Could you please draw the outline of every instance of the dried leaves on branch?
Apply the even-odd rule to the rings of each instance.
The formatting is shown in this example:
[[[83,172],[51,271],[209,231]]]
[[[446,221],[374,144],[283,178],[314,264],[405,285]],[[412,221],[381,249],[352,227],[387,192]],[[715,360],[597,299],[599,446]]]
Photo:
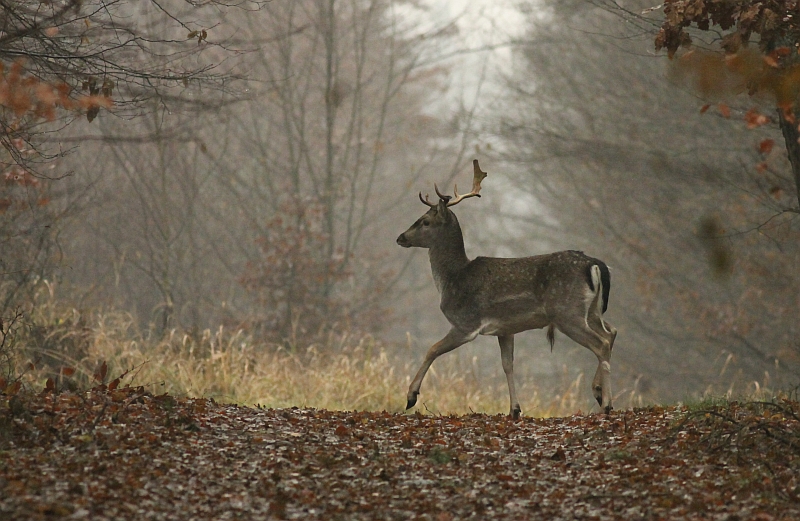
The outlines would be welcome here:
[[[800,91],[800,62],[797,58],[799,47],[797,37],[800,32],[800,12],[797,1],[753,1],[733,2],[722,0],[673,0],[663,3],[664,21],[655,39],[655,50],[665,49],[672,58],[682,46],[690,51],[681,57],[683,68],[696,71],[698,75],[697,87],[705,95],[720,93],[724,95],[745,92],[750,94],[765,93],[774,97],[779,108],[791,109]],[[693,45],[692,28],[700,32],[721,30],[721,38],[719,44],[726,54],[708,53]],[[751,47],[751,39],[756,40]]]
[[[0,0],[0,119],[0,139],[20,167],[32,162],[14,153],[9,141],[20,138],[34,143],[34,136],[43,133],[39,120],[51,121],[60,116],[71,116],[79,110],[91,123],[102,108],[111,109],[128,117],[139,115],[153,98],[171,106],[203,106],[212,103],[213,96],[190,92],[193,87],[202,87],[207,90],[225,90],[232,77],[216,67],[228,55],[219,43],[209,43],[207,30],[183,19],[197,19],[208,13],[219,15],[226,7],[224,0],[213,0],[201,6],[188,2],[149,2],[135,3],[122,0],[98,0],[14,1]],[[213,55],[201,52],[211,46],[216,48]],[[0,155],[0,166],[5,167],[5,160]]]
[[[655,50],[665,48],[672,59],[680,47],[691,48],[679,58],[676,69],[689,78],[704,97],[724,98],[745,92],[751,95],[766,95],[778,110],[778,122],[786,143],[786,150],[791,164],[798,204],[800,201],[800,153],[797,114],[797,103],[800,92],[800,17],[800,4],[794,0],[773,1],[669,0],[663,4],[664,21],[655,39]],[[698,35],[706,32],[725,53],[707,50],[712,45],[694,45],[690,30]],[[771,121],[768,117],[751,110],[745,117],[748,128],[755,128]],[[727,118],[727,105],[720,103],[720,112]],[[761,173],[767,168],[763,162],[757,168]],[[771,195],[780,197],[781,192],[773,191]],[[781,210],[796,213],[798,208]]]
[[[58,0],[50,2],[32,1],[25,2],[0,0],[3,33],[0,37],[0,61],[11,62],[23,60],[27,70],[40,81],[55,84],[65,83],[90,95],[108,95],[115,85],[123,89],[127,103],[137,106],[152,96],[167,96],[169,86],[188,86],[191,81],[220,87],[227,78],[211,62],[204,64],[197,57],[209,43],[208,32],[194,21],[216,9],[218,17],[226,7],[224,0],[213,0],[202,6],[183,1],[134,3],[123,0]],[[195,56],[191,63],[185,59]]]
[[[192,86],[222,89],[231,76],[217,70],[213,62],[199,54],[208,46],[208,32],[202,28],[192,31],[201,35],[186,37],[188,25],[180,19],[201,16],[204,9],[188,2],[134,3],[120,0],[102,1],[93,0],[19,1],[0,0],[0,127],[0,140],[11,157],[0,156],[0,169],[16,166],[32,169],[33,158],[16,153],[12,140],[21,139],[32,145],[45,130],[40,123],[81,112],[90,123],[97,117],[101,108],[111,109],[130,117],[141,113],[146,103],[156,97],[162,104],[194,106],[211,102],[209,95],[199,97],[188,92]],[[51,160],[60,153],[43,154],[39,162]],[[224,9],[223,0],[212,1],[206,5]],[[210,59],[221,61],[225,56],[223,51]]]
[[[138,387],[115,386],[112,382],[82,393],[58,392],[54,383],[37,395],[19,394],[9,388],[1,401],[0,516],[36,520],[54,516],[99,519],[191,518],[352,519],[538,519],[701,518],[796,519],[800,512],[798,485],[800,454],[800,403],[789,401],[755,405],[735,404],[690,413],[685,409],[656,407],[594,415],[512,421],[506,416],[475,415],[439,417],[378,412],[347,412],[292,408],[279,410],[221,405],[208,400],[155,396]]]
[[[728,0],[668,0],[663,4],[665,20],[656,38],[656,49],[666,48],[671,57],[682,46],[687,46],[692,43],[692,39],[685,29],[693,24],[702,31],[707,31],[714,26],[718,26],[723,31],[732,30],[722,38],[722,47],[729,52],[737,52],[742,46],[746,46],[752,36],[757,35],[759,39],[759,45],[762,51],[769,52],[778,41],[785,40],[798,30],[798,1],[757,1],[751,0],[732,2]]]

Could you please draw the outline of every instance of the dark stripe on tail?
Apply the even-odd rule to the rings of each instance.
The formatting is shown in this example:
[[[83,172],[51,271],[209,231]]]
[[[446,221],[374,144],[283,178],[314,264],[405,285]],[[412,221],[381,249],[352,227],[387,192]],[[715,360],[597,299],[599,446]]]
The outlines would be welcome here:
[[[602,310],[603,314],[607,311],[610,291],[610,273],[609,269],[605,263],[597,259],[592,258],[592,264],[588,265],[586,270],[586,274],[589,286],[593,291],[595,290],[591,274],[591,267],[596,264],[599,268],[601,273],[601,280],[603,292],[602,297],[603,301]]]

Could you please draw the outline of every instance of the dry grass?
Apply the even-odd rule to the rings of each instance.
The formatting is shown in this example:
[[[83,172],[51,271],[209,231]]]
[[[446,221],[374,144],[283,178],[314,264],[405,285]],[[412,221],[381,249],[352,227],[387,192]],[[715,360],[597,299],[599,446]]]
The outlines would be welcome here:
[[[384,410],[398,413],[404,409],[406,391],[418,363],[407,361],[411,352],[409,346],[388,346],[370,336],[331,336],[325,344],[290,350],[261,342],[241,330],[207,330],[196,336],[172,330],[165,338],[156,339],[148,332],[138,332],[130,316],[120,312],[85,314],[49,305],[39,307],[31,316],[35,325],[17,335],[21,356],[35,362],[35,370],[27,370],[23,379],[34,388],[41,388],[47,378],[57,375],[61,367],[72,367],[76,372],[63,384],[85,389],[93,385],[93,374],[101,363],[107,363],[110,379],[126,373],[123,383],[143,386],[154,393],[213,398],[217,401],[280,408],[296,406],[335,410]],[[504,377],[499,373],[477,377],[478,370],[461,367],[454,357],[444,356],[432,366],[424,382],[417,409],[426,414],[503,413],[508,412],[508,393]],[[565,371],[557,385],[544,390],[529,382],[517,382],[522,409],[526,415],[539,417],[564,416],[588,409],[588,383],[582,373],[573,378]],[[752,382],[740,384],[746,392],[715,392],[710,388],[704,395],[687,399],[686,403],[706,403],[715,397],[726,400],[738,397],[765,399],[776,394],[765,383]],[[646,400],[634,390],[619,389],[615,398],[615,406],[619,409],[645,405]]]
[[[19,367],[28,367],[27,361],[33,360],[35,369],[26,369],[24,380],[33,387],[41,388],[47,378],[56,376],[58,385],[85,389],[93,384],[93,375],[102,361],[107,364],[110,379],[126,373],[123,383],[143,386],[156,393],[214,398],[218,401],[270,407],[310,407],[337,410],[382,410],[397,412],[404,410],[407,386],[416,369],[416,362],[410,363],[409,346],[388,346],[370,336],[331,336],[326,343],[290,350],[261,342],[243,331],[220,328],[193,336],[174,330],[163,338],[155,338],[147,331],[138,331],[131,316],[118,312],[81,313],[74,309],[61,307],[50,291],[29,314],[26,327],[18,335]],[[442,357],[431,369],[424,384],[417,409],[426,414],[456,414],[473,412],[504,413],[508,411],[508,392],[503,375],[489,375],[490,383],[459,367],[453,357]],[[587,407],[587,384],[582,374],[576,379],[564,378],[560,388],[550,388],[545,392],[530,383],[518,382],[518,391],[526,415],[543,417],[571,414]],[[76,371],[69,377],[57,376],[63,366]]]
[[[368,335],[329,336],[325,343],[288,349],[265,342],[241,330],[232,330],[222,327],[192,335],[175,330],[161,338],[148,331],[140,331],[130,315],[120,312],[81,312],[60,302],[52,285],[44,284],[35,306],[27,312],[12,336],[18,367],[25,370],[24,381],[34,388],[41,388],[47,378],[57,376],[58,384],[84,388],[93,386],[93,375],[100,363],[106,362],[110,379],[126,373],[124,383],[144,386],[154,393],[213,398],[218,401],[278,408],[297,406],[341,410],[383,410],[399,413],[404,409],[408,385],[417,368],[422,350],[408,345],[389,345]],[[416,409],[427,414],[508,413],[507,383],[499,367],[490,374],[464,364],[457,356],[445,355],[432,366],[423,385]],[[561,416],[594,409],[589,392],[589,383],[584,374],[575,375],[565,369],[563,374],[541,386],[517,377],[518,394],[524,414],[538,417]],[[705,402],[715,397],[727,399],[761,400],[776,396],[775,384],[766,373],[762,382],[746,381],[739,377],[717,378],[725,387],[709,387],[704,394],[687,398],[686,403]],[[652,404],[656,397],[644,398],[635,382],[631,388],[615,388],[614,404],[618,410]],[[76,369],[71,377],[58,376],[61,367]],[[31,359],[36,369],[25,369]]]

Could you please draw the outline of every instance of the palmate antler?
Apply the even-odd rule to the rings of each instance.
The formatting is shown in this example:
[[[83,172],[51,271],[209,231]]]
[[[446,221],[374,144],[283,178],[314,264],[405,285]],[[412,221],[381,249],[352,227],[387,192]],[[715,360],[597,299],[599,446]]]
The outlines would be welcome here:
[[[471,197],[480,197],[481,183],[483,179],[487,177],[487,173],[481,170],[477,158],[473,162],[474,171],[472,191],[462,195],[458,195],[457,190],[457,183],[454,187],[454,196],[452,197],[442,194],[438,189],[438,185],[434,185],[436,193],[440,199],[447,202],[447,207],[453,206],[465,199]],[[424,199],[420,191],[419,195],[420,201],[430,207],[435,207],[436,204],[429,202],[427,194]]]

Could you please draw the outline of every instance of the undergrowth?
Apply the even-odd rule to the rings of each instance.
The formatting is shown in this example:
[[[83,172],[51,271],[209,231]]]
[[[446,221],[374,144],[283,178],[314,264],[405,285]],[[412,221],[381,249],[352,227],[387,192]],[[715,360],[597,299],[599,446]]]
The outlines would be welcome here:
[[[795,483],[786,488],[795,501],[799,499],[796,483],[797,470],[800,465],[800,404],[790,395],[775,397],[767,401],[754,400],[741,402],[734,400],[718,401],[703,408],[686,409],[681,418],[671,429],[665,441],[668,445],[685,443],[688,436],[692,437],[691,448],[704,454],[721,457],[728,462],[754,470],[763,466],[766,478],[762,479],[760,474],[755,481],[760,486],[765,484],[770,485],[773,480],[786,483]],[[787,475],[777,473],[770,462],[783,461],[792,471]]]
[[[174,330],[159,338],[149,331],[139,332],[131,315],[119,312],[82,313],[72,308],[61,308],[53,298],[43,303],[31,310],[16,338],[19,379],[32,389],[41,389],[49,379],[57,389],[87,389],[95,385],[99,368],[105,364],[109,378],[125,375],[123,384],[143,387],[154,394],[211,398],[223,402],[279,408],[296,406],[335,410],[382,410],[398,412],[404,410],[407,388],[419,362],[410,360],[410,347],[388,345],[369,335],[331,335],[322,343],[290,348],[265,342],[244,331],[221,327],[192,334]],[[505,379],[501,374],[491,376],[492,384],[479,380],[473,372],[461,368],[452,357],[442,357],[432,367],[424,384],[417,409],[425,414],[504,413],[508,412],[508,394]],[[524,398],[521,405],[527,415],[541,417],[569,415],[587,407],[585,379],[582,375],[546,392],[527,382],[518,382],[518,395]]]
[[[334,410],[403,411],[406,401],[406,391],[418,365],[410,345],[391,345],[365,334],[330,334],[324,341],[308,345],[285,346],[271,343],[240,329],[219,328],[192,334],[174,329],[161,336],[138,329],[132,316],[118,311],[82,312],[62,304],[49,286],[35,306],[16,318],[13,329],[6,323],[2,339],[7,339],[6,368],[15,367],[14,375],[2,375],[5,382],[20,382],[32,389],[41,389],[49,379],[57,389],[75,390],[92,388],[102,365],[111,379],[124,375],[124,385],[142,386],[155,395],[166,393],[176,396],[213,398],[217,401],[277,408],[298,406]],[[471,368],[464,368],[455,357],[443,356],[430,369],[415,409],[425,414],[508,413],[507,381],[500,371],[479,378]],[[525,415],[538,417],[563,416],[591,409],[584,374],[563,377],[557,385],[540,387],[527,380],[517,381],[517,389]],[[692,412],[728,403],[730,392],[722,397],[707,393],[704,397],[688,400],[683,404]],[[624,389],[615,396],[616,409],[645,406],[642,394]],[[765,400],[773,394],[766,386],[755,383],[743,400]]]

